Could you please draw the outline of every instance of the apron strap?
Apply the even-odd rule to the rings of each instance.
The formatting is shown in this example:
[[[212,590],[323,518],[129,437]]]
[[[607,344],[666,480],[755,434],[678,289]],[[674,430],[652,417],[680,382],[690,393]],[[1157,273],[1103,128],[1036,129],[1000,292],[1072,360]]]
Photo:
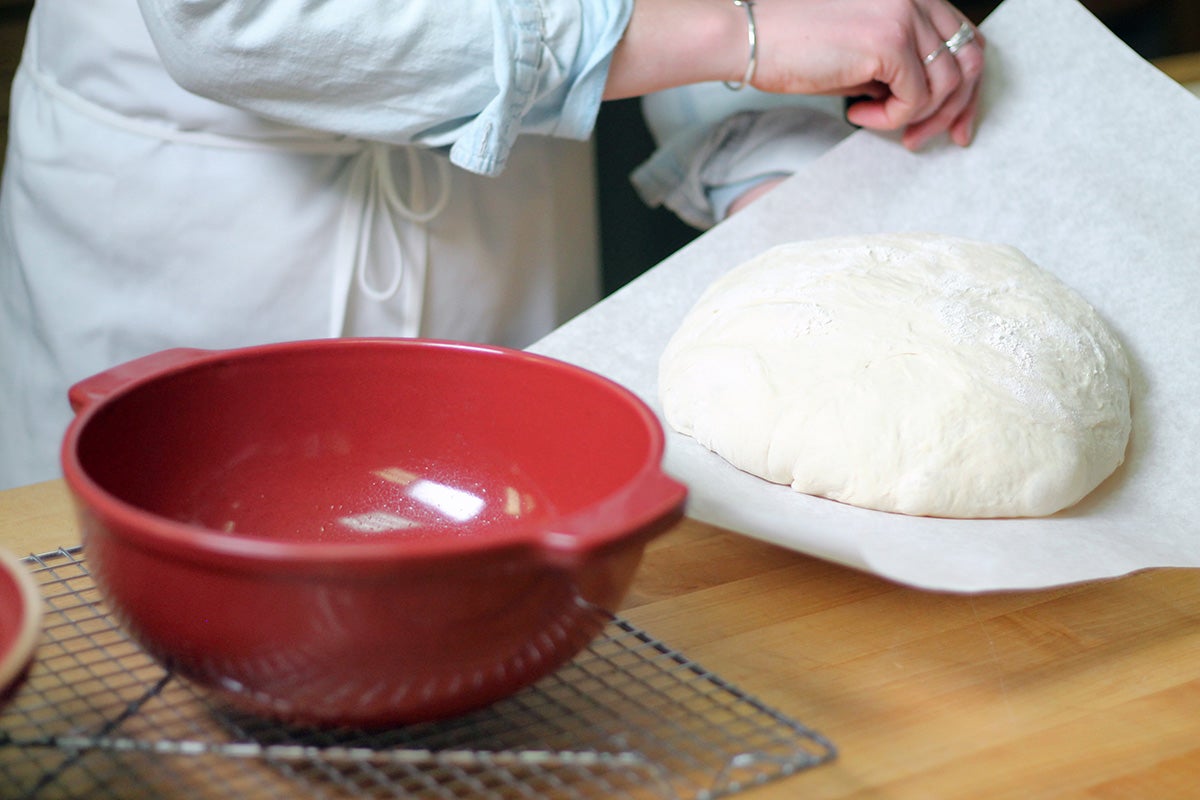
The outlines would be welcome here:
[[[387,302],[403,289],[401,300],[403,319],[401,335],[419,336],[428,258],[428,234],[425,226],[444,210],[450,198],[451,169],[444,158],[430,154],[435,167],[436,195],[430,203],[424,148],[370,143],[353,158],[347,189],[347,201],[338,230],[337,250],[331,299],[329,337],[344,336],[352,283],[366,297],[377,302]],[[392,154],[403,151],[407,159],[409,195],[407,202],[400,197],[393,174]],[[382,241],[375,234],[382,232]]]

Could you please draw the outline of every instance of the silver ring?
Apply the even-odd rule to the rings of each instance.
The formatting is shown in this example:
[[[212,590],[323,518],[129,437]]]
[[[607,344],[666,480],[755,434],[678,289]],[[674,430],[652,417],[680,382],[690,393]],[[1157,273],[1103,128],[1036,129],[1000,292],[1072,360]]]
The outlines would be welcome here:
[[[964,22],[953,36],[945,42],[947,52],[954,54],[964,46],[974,40],[976,34],[970,23]]]
[[[923,61],[925,65],[929,65],[943,53],[948,51],[948,47],[947,43],[943,42],[938,48],[926,55]]]
[[[944,42],[936,49],[924,57],[924,64],[929,65],[943,53],[955,54],[964,46],[974,40],[976,34],[969,22],[964,22],[952,37]]]

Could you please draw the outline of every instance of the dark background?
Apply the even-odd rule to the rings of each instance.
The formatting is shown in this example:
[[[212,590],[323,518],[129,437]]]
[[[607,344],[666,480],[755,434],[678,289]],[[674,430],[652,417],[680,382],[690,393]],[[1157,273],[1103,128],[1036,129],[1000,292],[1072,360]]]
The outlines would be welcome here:
[[[607,102],[601,110],[596,130],[597,161],[605,290],[608,294],[662,260],[699,234],[666,210],[646,208],[629,184],[628,174],[652,152],[653,144],[641,118],[638,100]],[[1084,0],[1084,5],[1137,52],[1147,59],[1200,51],[1200,0]],[[1000,3],[965,1],[955,5],[978,24]]]
[[[602,106],[596,130],[597,168],[604,289],[608,294],[677,250],[699,234],[665,210],[646,208],[629,184],[628,174],[652,152],[652,142],[644,125],[637,100],[610,102]],[[1084,4],[1126,42],[1148,60],[1200,51],[1200,0],[1083,0]],[[0,167],[7,135],[9,85],[19,57],[31,0],[0,0]],[[962,0],[956,5],[975,22],[981,22],[999,2]]]

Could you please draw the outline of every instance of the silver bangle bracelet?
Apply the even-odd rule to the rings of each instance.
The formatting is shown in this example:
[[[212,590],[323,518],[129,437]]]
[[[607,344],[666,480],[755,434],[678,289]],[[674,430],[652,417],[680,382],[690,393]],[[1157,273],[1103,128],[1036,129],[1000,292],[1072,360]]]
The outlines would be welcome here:
[[[757,37],[756,22],[753,8],[755,4],[754,0],[732,0],[735,6],[744,7],[747,13],[748,31],[749,57],[746,70],[740,83],[723,82],[726,87],[733,91],[738,91],[750,84],[756,71],[758,58],[757,47]]]

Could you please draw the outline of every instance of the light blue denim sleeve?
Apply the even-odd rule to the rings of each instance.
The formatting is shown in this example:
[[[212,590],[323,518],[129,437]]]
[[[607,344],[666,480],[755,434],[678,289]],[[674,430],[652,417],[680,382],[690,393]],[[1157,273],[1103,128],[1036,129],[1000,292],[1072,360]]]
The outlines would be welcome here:
[[[535,133],[582,140],[590,137],[602,99],[612,52],[622,36],[632,10],[632,0],[601,0],[566,3],[550,0],[515,0],[497,3],[493,61],[499,91],[475,118],[466,124],[451,148],[451,160],[465,168],[488,174],[498,172],[519,133]]]
[[[768,94],[749,88],[734,93],[717,82],[676,88],[645,97],[642,102],[644,117],[658,148],[630,177],[643,201],[652,206],[664,205],[693,227],[706,229],[723,219],[732,200],[762,180],[789,176],[851,134],[854,128],[843,119],[841,98]]]
[[[531,133],[581,139],[590,135],[601,101],[612,54],[629,21],[633,0],[343,0],[334,3],[298,4],[290,0],[139,0],[142,13],[163,63],[177,82],[194,93],[283,122],[366,140],[447,148],[455,164],[475,172],[492,175],[501,171],[517,135]]]

